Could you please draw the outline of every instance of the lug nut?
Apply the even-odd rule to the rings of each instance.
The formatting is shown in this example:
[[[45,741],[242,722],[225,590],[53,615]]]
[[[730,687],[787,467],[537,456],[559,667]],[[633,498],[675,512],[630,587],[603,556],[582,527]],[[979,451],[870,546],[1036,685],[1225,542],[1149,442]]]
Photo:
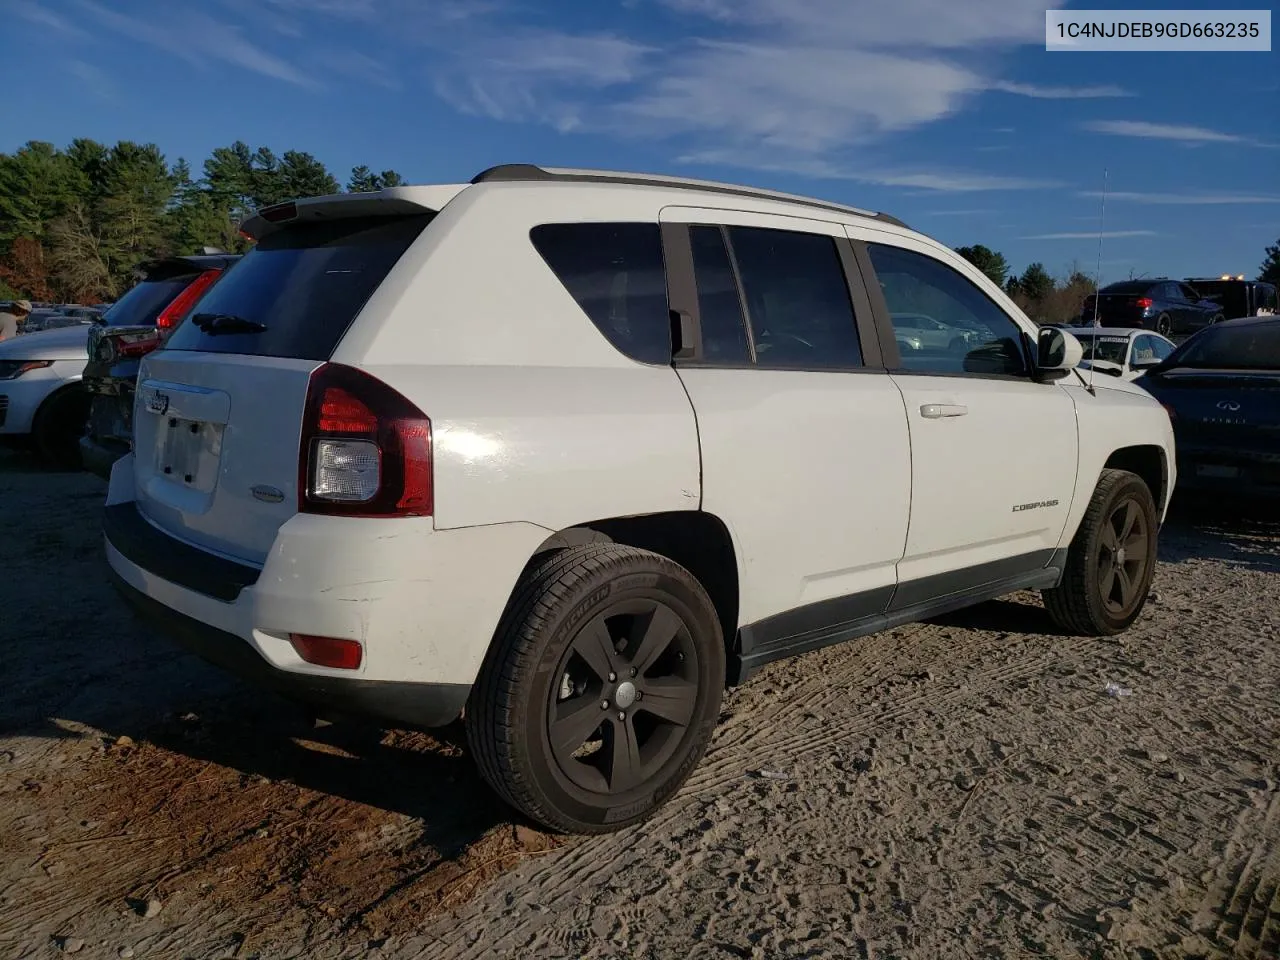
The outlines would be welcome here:
[[[608,675],[608,682],[612,682],[616,681],[616,674],[611,671]]]
[[[618,714],[618,719],[621,720],[625,720],[626,716],[625,712],[620,711]]]
[[[605,710],[609,709],[609,701],[603,700],[601,703],[601,710]]]
[[[635,699],[638,701],[642,699],[643,695],[641,691],[637,690],[635,694]]]
[[[637,674],[637,670],[633,666],[630,670],[630,676],[634,678]]]

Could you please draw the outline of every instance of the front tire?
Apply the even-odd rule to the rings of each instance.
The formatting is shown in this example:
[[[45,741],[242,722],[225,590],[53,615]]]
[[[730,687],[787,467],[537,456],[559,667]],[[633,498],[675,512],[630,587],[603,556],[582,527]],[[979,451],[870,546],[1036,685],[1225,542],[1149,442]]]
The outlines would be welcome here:
[[[1068,552],[1066,568],[1060,586],[1042,591],[1046,610],[1059,626],[1079,635],[1114,635],[1127,629],[1139,616],[1148,596],[1156,562],[1158,517],[1151,491],[1140,477],[1128,471],[1105,468]]]
[[[513,808],[554,831],[604,834],[648,818],[678,790],[702,758],[716,723],[725,680],[725,651],[719,619],[707,592],[686,569],[659,554],[614,544],[599,544],[554,551],[535,561],[517,586],[484,663],[465,714],[468,741],[482,776]]]

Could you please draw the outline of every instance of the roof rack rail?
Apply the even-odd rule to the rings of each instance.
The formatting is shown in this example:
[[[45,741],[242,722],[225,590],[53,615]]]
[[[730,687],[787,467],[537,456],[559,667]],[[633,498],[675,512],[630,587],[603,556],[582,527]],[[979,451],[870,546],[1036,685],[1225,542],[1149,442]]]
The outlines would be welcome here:
[[[533,164],[513,163],[489,167],[472,178],[471,184],[499,182],[585,182],[667,187],[733,195],[758,199],[786,201],[820,209],[863,217],[909,229],[904,222],[888,214],[782,192],[690,178],[596,170],[542,167]]]

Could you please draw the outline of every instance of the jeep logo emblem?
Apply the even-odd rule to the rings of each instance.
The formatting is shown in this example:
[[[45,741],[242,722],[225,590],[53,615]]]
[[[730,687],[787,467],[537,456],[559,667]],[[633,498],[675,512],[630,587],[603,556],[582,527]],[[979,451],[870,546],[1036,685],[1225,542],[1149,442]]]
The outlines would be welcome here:
[[[157,415],[162,415],[167,411],[170,401],[168,395],[156,390],[146,401],[146,409],[150,412]]]

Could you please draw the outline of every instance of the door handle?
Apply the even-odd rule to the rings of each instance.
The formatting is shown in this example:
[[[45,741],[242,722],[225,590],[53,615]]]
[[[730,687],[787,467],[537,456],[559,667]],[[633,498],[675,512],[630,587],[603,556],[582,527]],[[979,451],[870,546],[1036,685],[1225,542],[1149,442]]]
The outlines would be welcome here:
[[[956,404],[925,404],[920,407],[921,417],[932,419],[965,416],[968,412],[967,406]]]

